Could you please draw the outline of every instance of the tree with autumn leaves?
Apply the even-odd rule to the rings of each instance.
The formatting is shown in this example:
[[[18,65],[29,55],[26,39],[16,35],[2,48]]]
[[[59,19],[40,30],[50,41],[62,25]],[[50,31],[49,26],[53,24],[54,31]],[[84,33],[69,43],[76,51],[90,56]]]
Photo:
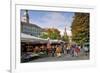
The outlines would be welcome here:
[[[68,38],[67,34],[64,34],[62,37],[59,30],[55,28],[47,28],[45,29],[44,30],[44,31],[41,36],[41,38],[47,39],[49,36],[50,39],[57,40],[61,40],[67,42],[68,42]]]
[[[74,15],[73,19],[74,17],[71,28],[72,34],[72,40],[79,44],[83,44],[84,43],[89,42],[89,36],[90,36],[89,32],[90,34],[89,29],[90,31],[89,26],[89,15],[90,17],[89,13],[75,13],[75,17]]]
[[[58,29],[54,28],[46,28],[48,29],[44,29],[44,31],[41,36],[41,38],[47,39],[49,37],[51,39],[60,39],[61,38],[60,31]]]

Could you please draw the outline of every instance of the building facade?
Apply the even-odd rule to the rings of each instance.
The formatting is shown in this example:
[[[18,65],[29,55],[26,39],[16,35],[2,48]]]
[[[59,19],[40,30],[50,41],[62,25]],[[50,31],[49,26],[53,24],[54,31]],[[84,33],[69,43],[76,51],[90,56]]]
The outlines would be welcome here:
[[[34,24],[23,22],[21,22],[21,33],[23,33],[37,37],[41,37],[40,36],[42,33],[42,28]]]
[[[42,28],[38,26],[35,24],[30,23],[29,20],[29,15],[28,10],[24,10],[23,16],[21,18],[21,33],[23,33],[37,37],[39,37],[42,33]]]

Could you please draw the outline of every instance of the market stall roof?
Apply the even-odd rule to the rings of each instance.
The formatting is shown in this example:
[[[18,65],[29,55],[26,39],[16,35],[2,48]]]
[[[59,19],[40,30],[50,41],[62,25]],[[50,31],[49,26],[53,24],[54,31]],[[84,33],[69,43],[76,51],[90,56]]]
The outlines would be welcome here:
[[[40,41],[44,42],[47,42],[47,39],[44,39],[33,36],[23,33],[21,33],[21,41],[26,42],[42,42]]]
[[[21,33],[21,41],[24,42],[31,42],[35,43],[33,42],[38,43],[47,43],[48,42],[48,39],[45,39],[37,37],[23,33]],[[51,40],[50,38],[49,42],[50,40],[50,43],[59,43],[64,41],[58,40]]]
[[[50,40],[51,43],[60,43],[64,41],[61,40]]]

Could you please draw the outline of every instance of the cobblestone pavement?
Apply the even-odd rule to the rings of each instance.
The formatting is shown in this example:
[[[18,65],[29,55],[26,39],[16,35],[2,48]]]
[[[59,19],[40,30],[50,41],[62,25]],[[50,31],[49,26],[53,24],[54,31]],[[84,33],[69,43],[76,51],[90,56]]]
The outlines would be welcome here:
[[[76,56],[72,57],[71,55],[67,54],[63,55],[63,53],[61,57],[55,57],[57,56],[51,57],[52,56],[48,57],[47,57],[36,59],[32,61],[29,62],[44,62],[57,61],[67,61],[80,60],[89,60],[89,55],[85,55],[84,53],[80,53],[79,56]]]

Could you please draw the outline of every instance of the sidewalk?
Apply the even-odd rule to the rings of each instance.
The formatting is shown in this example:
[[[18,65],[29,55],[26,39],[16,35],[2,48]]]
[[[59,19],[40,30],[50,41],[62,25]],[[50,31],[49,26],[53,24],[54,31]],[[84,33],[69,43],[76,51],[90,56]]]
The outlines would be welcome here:
[[[45,62],[58,61],[70,61],[74,60],[72,61],[77,60],[88,60],[89,58],[88,54],[87,56],[81,53],[80,54],[80,55],[76,57],[77,56],[73,57],[70,55],[68,54],[60,56],[62,57],[58,57],[54,56],[56,57],[50,57],[52,56],[48,57],[41,58],[31,61],[30,62],[30,63],[33,62],[31,63],[36,62]]]

